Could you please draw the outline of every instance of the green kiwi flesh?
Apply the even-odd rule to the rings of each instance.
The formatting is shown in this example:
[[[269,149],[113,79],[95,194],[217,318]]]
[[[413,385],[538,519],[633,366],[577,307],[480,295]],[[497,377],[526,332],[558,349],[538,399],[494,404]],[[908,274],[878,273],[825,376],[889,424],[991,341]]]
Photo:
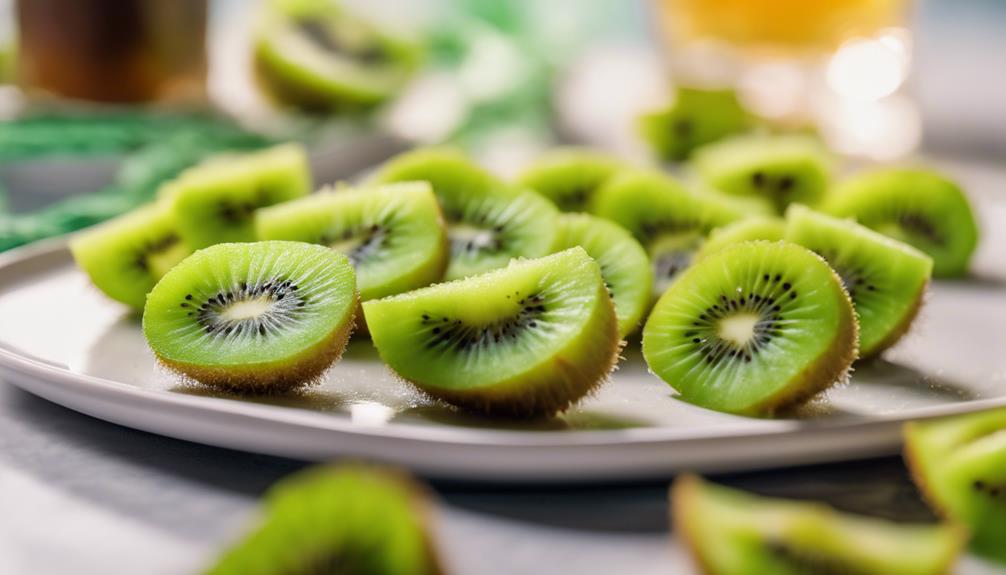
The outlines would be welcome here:
[[[709,483],[696,476],[686,475],[676,479],[671,492],[673,525],[703,574],[708,575],[941,575],[949,573],[965,544],[965,533],[956,527],[936,524],[898,524],[885,520],[841,513],[823,504],[765,498]]]
[[[170,270],[149,294],[143,316],[143,334],[161,364],[193,380],[228,391],[263,393],[284,391],[316,380],[340,356],[352,329],[357,300],[354,271],[347,257],[327,248],[300,242],[270,242],[219,244],[194,253]]]
[[[347,255],[355,268],[360,298],[364,301],[404,292],[431,284],[441,279],[446,268],[449,253],[445,225],[436,198],[427,182],[408,182],[353,190],[327,190],[296,200],[262,209],[258,212],[256,220],[258,235],[261,240],[278,240],[299,241],[324,245]]]
[[[654,297],[659,297],[683,270],[689,266],[707,234],[714,228],[742,218],[745,214],[732,206],[695,194],[674,179],[660,172],[645,170],[625,170],[615,176],[598,190],[592,203],[592,213],[613,221],[629,231],[646,249],[652,263],[654,282],[652,293]]]
[[[704,147],[694,155],[693,164],[698,175],[709,185],[728,194],[767,198],[780,214],[793,202],[814,206],[826,195],[831,178],[831,161],[820,142],[811,136],[791,135],[768,136],[758,135],[736,137]]]
[[[679,161],[687,159],[696,148],[746,130],[751,126],[750,116],[741,105],[734,90],[722,89],[703,89],[683,87],[676,92],[675,102],[663,109],[643,115],[638,120],[638,130],[643,139],[661,159],[668,161]]]
[[[823,257],[839,275],[855,307],[860,328],[860,356],[864,358],[874,356],[895,343],[908,331],[921,306],[926,289],[932,274],[932,258],[908,245],[892,239],[849,220],[841,220],[809,209],[800,205],[791,205],[787,212],[786,240],[802,245]]]
[[[190,251],[177,232],[171,210],[165,204],[155,203],[138,209],[80,233],[70,241],[70,250],[78,266],[86,272],[93,283],[109,297],[138,310],[143,308],[147,294],[165,273],[188,255]]]
[[[515,260],[507,267],[474,277],[450,282],[383,299],[364,302],[363,309],[372,339],[383,360],[401,377],[432,396],[462,408],[490,415],[525,418],[549,416],[561,411],[599,386],[612,370],[621,347],[614,307],[597,263],[579,246],[543,258]]]
[[[300,145],[284,144],[266,150],[243,155],[211,159],[187,171],[164,187],[159,193],[166,201],[171,203],[177,227],[184,241],[194,250],[220,243],[256,241],[255,213],[259,208],[287,201],[307,195],[311,188],[311,178],[305,151]]]
[[[978,231],[973,212],[967,197],[958,185],[945,176],[933,170],[895,168],[877,170],[861,174],[839,184],[829,195],[822,209],[838,217],[852,217],[862,224],[884,234],[912,245],[931,256],[934,262],[934,275],[942,278],[966,275],[970,259],[978,242]]]
[[[553,204],[538,194],[509,186],[476,164],[460,151],[448,148],[426,148],[404,153],[386,163],[369,181],[373,184],[412,181],[428,181],[439,201],[448,226],[448,235],[451,246],[451,255],[444,279],[458,279],[503,267],[514,257],[540,257],[553,252],[558,238],[556,219],[559,213]]]
[[[588,150],[576,149],[557,149],[542,156],[525,170],[517,179],[518,184],[534,190],[552,201],[560,210],[568,212],[583,212],[588,210],[594,192],[623,166],[619,159],[605,154]]]
[[[800,403],[846,377],[857,352],[857,325],[852,306],[839,278],[823,259],[801,246],[785,242],[750,241],[728,246],[694,264],[666,291],[654,307],[643,330],[642,351],[650,370],[678,391],[682,399],[709,409],[744,415],[770,415],[779,409]]]
[[[254,71],[261,87],[277,102],[311,112],[327,113],[359,110],[378,104],[399,90],[407,81],[420,60],[418,49],[408,41],[386,33],[356,17],[327,0],[298,0],[294,2],[272,2],[256,36],[254,51]]]
[[[1006,409],[1000,409],[937,420],[912,422],[905,426],[905,457],[915,482],[938,512],[968,528],[972,532],[971,548],[982,555],[1002,563],[1006,563],[1006,453]]]
[[[628,231],[612,222],[592,215],[568,213],[559,217],[560,236],[559,251],[580,245],[598,264],[615,306],[620,336],[624,337],[638,328],[644,314],[648,310],[651,300],[652,272],[648,256],[643,248]]]
[[[701,259],[727,246],[742,242],[755,240],[778,241],[784,238],[786,225],[784,220],[778,218],[757,216],[734,222],[713,230],[696,255],[696,259]]]
[[[429,511],[425,490],[402,474],[359,465],[343,465],[338,467],[314,467],[283,480],[268,491],[259,522],[250,533],[222,554],[205,573],[209,575],[313,575],[328,574],[365,575],[439,575],[443,574],[427,524]]]

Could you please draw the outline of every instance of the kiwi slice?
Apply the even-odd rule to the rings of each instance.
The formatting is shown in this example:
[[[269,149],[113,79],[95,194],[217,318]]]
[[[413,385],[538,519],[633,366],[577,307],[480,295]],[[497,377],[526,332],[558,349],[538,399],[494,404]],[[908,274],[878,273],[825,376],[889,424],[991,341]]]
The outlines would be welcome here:
[[[746,241],[757,240],[777,241],[784,239],[786,225],[783,219],[772,217],[757,216],[734,222],[720,228],[714,229],[703,244],[695,259],[701,259],[729,245]]]
[[[139,310],[143,308],[147,294],[164,274],[191,253],[178,234],[171,210],[163,203],[155,203],[138,209],[80,233],[70,241],[70,250],[76,262],[88,275],[93,283],[109,297]]]
[[[678,161],[687,159],[696,148],[746,130],[751,126],[750,116],[741,105],[734,90],[728,89],[704,89],[684,87],[678,89],[673,104],[663,109],[643,115],[638,119],[638,130],[643,139],[662,160]]]
[[[767,198],[780,214],[792,202],[814,206],[825,196],[831,179],[831,160],[818,140],[808,136],[794,135],[765,136],[764,135],[736,137],[704,147],[695,154],[693,164],[699,176],[709,185],[726,193],[741,196],[754,196]]]
[[[448,148],[427,148],[404,153],[386,163],[371,179],[372,184],[409,181],[429,181],[439,201],[448,225],[448,235],[451,246],[451,257],[444,277],[449,280],[466,277],[505,266],[513,257],[540,257],[554,251],[558,237],[556,222],[558,211],[553,204],[538,194],[509,186],[476,164],[460,151]]]
[[[357,300],[354,271],[347,257],[322,246],[298,242],[273,241],[269,242],[220,244],[194,253],[169,271],[149,294],[143,316],[143,333],[161,364],[203,384],[235,392],[281,392],[316,380],[340,356],[352,329]]]
[[[849,220],[841,220],[809,209],[800,205],[792,205],[787,212],[786,240],[805,246],[825,258],[840,277],[854,304],[860,327],[860,357],[875,356],[898,341],[909,329],[921,306],[924,294],[932,273],[932,259],[920,251]]]
[[[824,260],[804,247],[785,242],[751,241],[728,246],[696,263],[669,288],[656,304],[644,327],[642,345],[644,357],[651,370],[680,393],[684,400],[711,409],[745,415],[771,415],[775,410],[799,403],[844,378],[857,354],[857,324],[852,304],[837,275]]]
[[[841,574],[868,575],[941,575],[949,572],[965,544],[966,534],[960,529],[949,525],[898,524],[885,520],[841,513],[823,504],[764,498],[707,482],[697,476],[685,475],[676,480],[671,491],[673,524],[702,572],[708,575],[814,575]]]
[[[257,209],[304,196],[310,192],[311,178],[305,151],[300,145],[287,144],[245,155],[213,158],[187,171],[164,187],[158,194],[171,204],[179,232],[191,249],[198,249],[219,243],[256,241],[256,234],[254,217]]]
[[[514,260],[507,268],[362,304],[373,341],[383,359],[398,375],[433,396],[467,409],[493,415],[516,417],[549,416],[562,410],[600,385],[614,367],[620,347],[615,310],[597,263],[579,246],[543,258]]]
[[[927,498],[941,514],[966,526],[972,533],[971,547],[977,552],[989,558],[1006,563],[1006,453],[1006,409],[1001,409],[937,420],[913,422],[905,425],[905,458],[915,481]]]
[[[320,467],[308,469],[280,482],[267,493],[261,519],[253,531],[225,552],[205,574],[210,575],[273,575],[279,573],[293,575],[345,574],[350,575],[439,575],[443,573],[427,524],[429,509],[425,490],[403,474],[359,465],[346,465],[338,467]]]
[[[838,185],[829,195],[823,206],[824,211],[842,217],[854,217],[862,224],[884,234],[912,245],[931,256],[934,262],[934,275],[941,277],[961,276],[967,273],[969,261],[977,245],[978,231],[973,212],[967,197],[958,185],[935,170],[894,168],[877,170],[861,174]]]
[[[581,149],[557,149],[543,155],[523,172],[517,179],[518,183],[545,196],[558,206],[560,210],[570,212],[582,212],[587,211],[594,193],[601,185],[622,167],[621,161],[614,157],[598,152]]]
[[[643,248],[627,230],[610,221],[587,214],[571,214],[560,215],[559,226],[561,233],[560,250],[581,246],[598,264],[615,306],[620,336],[624,337],[635,330],[639,325],[643,315],[650,305],[652,278],[652,272],[648,256]]]
[[[683,270],[688,267],[709,231],[714,228],[742,218],[744,214],[734,206],[695,194],[671,177],[657,171],[643,170],[626,170],[615,176],[596,192],[591,210],[599,216],[612,220],[631,232],[647,251],[651,260],[654,274],[653,295],[658,298]]]
[[[322,244],[347,255],[355,268],[361,301],[400,293],[428,285],[441,279],[448,261],[448,247],[445,226],[437,200],[427,182],[409,182],[378,187],[374,189],[342,190],[325,190],[307,197],[263,209],[257,214],[257,233],[262,240],[288,240]]]
[[[417,47],[403,39],[387,33],[349,13],[330,0],[272,0],[257,34],[254,51],[254,70],[260,85],[278,103],[290,105],[307,111],[324,113],[356,110],[373,106],[397,92],[407,81],[420,59]]]

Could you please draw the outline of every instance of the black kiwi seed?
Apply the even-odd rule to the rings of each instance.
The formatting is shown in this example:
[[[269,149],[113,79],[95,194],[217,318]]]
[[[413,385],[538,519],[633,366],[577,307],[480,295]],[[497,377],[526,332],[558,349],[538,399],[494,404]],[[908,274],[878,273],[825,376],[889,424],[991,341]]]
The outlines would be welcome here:
[[[751,176],[751,181],[753,186],[757,188],[761,188],[765,185],[766,181],[766,176],[763,172],[759,171],[755,171]]]

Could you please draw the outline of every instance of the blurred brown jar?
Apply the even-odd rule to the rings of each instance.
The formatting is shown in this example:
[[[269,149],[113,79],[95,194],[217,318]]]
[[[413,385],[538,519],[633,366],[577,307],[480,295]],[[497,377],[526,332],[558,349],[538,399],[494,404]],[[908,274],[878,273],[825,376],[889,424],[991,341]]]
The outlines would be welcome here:
[[[18,46],[17,74],[19,84],[31,96],[51,95],[72,99],[111,103],[166,102],[202,102],[206,96],[206,50],[207,0],[17,0]]]

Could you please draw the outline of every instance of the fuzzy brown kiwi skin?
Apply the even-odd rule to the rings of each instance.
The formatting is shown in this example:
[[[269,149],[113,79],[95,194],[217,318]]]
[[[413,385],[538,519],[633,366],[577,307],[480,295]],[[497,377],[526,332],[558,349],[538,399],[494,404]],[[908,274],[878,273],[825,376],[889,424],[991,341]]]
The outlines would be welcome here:
[[[921,289],[912,303],[912,307],[899,324],[880,342],[872,349],[861,355],[860,360],[871,360],[878,357],[881,353],[891,347],[901,339],[909,330],[920,311],[929,287],[929,282],[926,282]]]
[[[698,499],[699,480],[695,475],[688,474],[677,477],[670,490],[671,510],[671,522],[673,530],[679,537],[689,551],[692,558],[700,572],[707,575],[712,575],[713,572],[704,555],[700,553],[696,534],[689,529],[690,524],[689,518],[695,516],[691,503]]]
[[[229,393],[253,395],[268,395],[285,393],[297,388],[317,383],[330,366],[341,358],[355,326],[355,315],[359,306],[359,298],[357,294],[356,301],[349,316],[338,329],[332,331],[325,339],[299,354],[297,358],[307,358],[306,360],[293,362],[299,364],[295,370],[285,369],[271,369],[256,365],[242,366],[205,366],[175,361],[157,356],[158,362],[168,369],[197,382]]]
[[[534,419],[551,417],[566,410],[571,404],[592,393],[605,382],[617,363],[623,344],[618,335],[618,328],[614,305],[606,287],[602,284],[598,289],[599,305],[595,306],[591,319],[593,337],[588,340],[591,348],[581,352],[580,356],[597,359],[586,365],[578,366],[555,357],[556,366],[563,375],[558,381],[538,381],[527,387],[527,391],[521,394],[507,393],[503,395],[478,397],[470,393],[453,393],[449,390],[433,389],[411,382],[416,387],[428,395],[464,409],[491,417],[518,419]]]
[[[769,417],[778,411],[785,410],[803,403],[829,388],[840,380],[846,377],[853,362],[858,358],[859,346],[859,325],[851,299],[842,285],[840,277],[832,270],[834,288],[842,301],[839,331],[832,347],[832,352],[824,354],[801,372],[797,379],[804,383],[813,381],[814,385],[797,385],[793,391],[786,390],[768,398],[750,409],[754,413]],[[817,256],[821,261],[826,263],[824,259]]]

